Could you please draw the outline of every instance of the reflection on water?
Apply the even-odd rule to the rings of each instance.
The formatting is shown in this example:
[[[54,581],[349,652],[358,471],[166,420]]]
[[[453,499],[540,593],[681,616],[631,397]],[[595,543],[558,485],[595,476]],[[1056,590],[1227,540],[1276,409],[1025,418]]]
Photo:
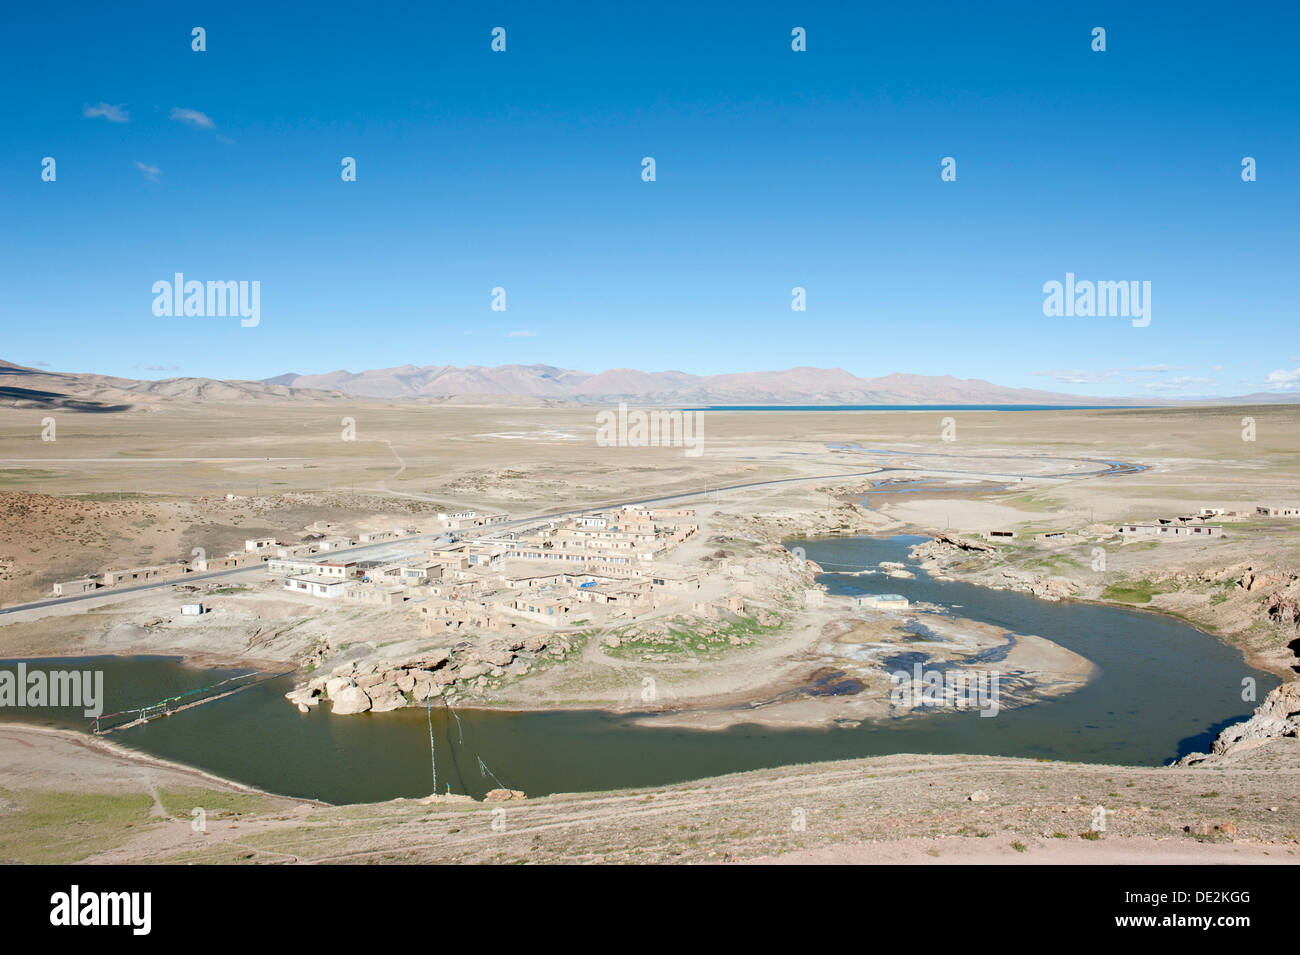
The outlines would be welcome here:
[[[1052,640],[1094,661],[1100,672],[1087,686],[1066,696],[980,718],[977,712],[935,712],[852,728],[777,730],[754,726],[708,731],[640,727],[630,717],[594,712],[530,712],[458,711],[459,724],[441,701],[431,711],[439,789],[480,796],[499,783],[534,795],[656,785],[778,765],[896,753],[972,753],[1156,766],[1208,745],[1223,726],[1249,715],[1254,705],[1240,700],[1242,678],[1255,677],[1261,697],[1280,682],[1272,675],[1247,667],[1239,652],[1180,622],[1153,614],[1084,604],[1043,602],[1027,595],[918,576],[913,580],[890,578],[889,589],[916,601],[962,606],[962,616]],[[333,718],[324,706],[302,715],[282,697],[294,682],[285,676],[111,737],[115,742],[271,791],[341,803],[424,796],[432,790],[428,716],[423,708]],[[169,658],[137,657],[50,661],[29,666],[104,669],[105,712],[129,708],[207,685],[243,671],[190,669]],[[906,549],[917,538],[836,538],[789,542],[804,548],[809,559],[837,566],[872,567],[881,560],[907,561]],[[0,711],[1,716],[84,730],[91,723],[78,711]],[[865,593],[873,579],[826,574],[823,580],[834,594]],[[844,674],[832,670],[816,688],[822,693],[852,692]]]

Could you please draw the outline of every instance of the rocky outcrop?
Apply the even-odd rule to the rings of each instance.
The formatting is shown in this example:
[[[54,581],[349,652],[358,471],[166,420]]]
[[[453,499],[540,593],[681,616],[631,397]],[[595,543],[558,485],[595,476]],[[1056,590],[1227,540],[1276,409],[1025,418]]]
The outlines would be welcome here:
[[[1269,619],[1276,624],[1294,627],[1300,624],[1300,584],[1289,582],[1287,586],[1270,592],[1265,600],[1264,607]]]
[[[366,712],[385,712],[405,706],[410,702],[421,703],[454,692],[457,684],[481,689],[487,687],[489,678],[526,674],[531,657],[519,657],[520,652],[536,656],[547,651],[561,657],[570,649],[569,641],[560,635],[535,635],[509,639],[496,646],[480,649],[466,641],[451,649],[435,649],[395,661],[350,661],[336,665],[329,676],[317,676],[286,694],[286,698],[305,711],[327,698],[332,704],[331,713],[345,715]]]
[[[1243,746],[1257,745],[1270,739],[1288,736],[1296,736],[1300,730],[1300,680],[1280,685],[1269,694],[1248,721],[1229,727],[1221,732],[1212,747],[1212,753],[1225,754]]]
[[[1194,765],[1263,745],[1272,739],[1300,736],[1300,681],[1292,681],[1276,688],[1268,695],[1249,719],[1224,729],[1212,745],[1210,754],[1193,753],[1178,761],[1177,765]]]
[[[957,536],[946,532],[940,532],[935,535],[933,543],[942,546],[952,547],[962,551],[990,553],[996,552],[996,547],[986,542]]]

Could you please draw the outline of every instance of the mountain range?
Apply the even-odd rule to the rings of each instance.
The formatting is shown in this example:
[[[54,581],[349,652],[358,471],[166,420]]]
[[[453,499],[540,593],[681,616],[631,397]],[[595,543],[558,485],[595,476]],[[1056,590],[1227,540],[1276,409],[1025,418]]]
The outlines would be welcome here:
[[[319,389],[375,398],[431,398],[474,395],[543,398],[582,402],[637,401],[653,404],[952,404],[1073,404],[1082,401],[1078,396],[1037,390],[1002,387],[983,380],[903,374],[864,379],[839,368],[799,367],[781,371],[766,371],[699,376],[677,371],[647,372],[627,368],[611,369],[596,374],[538,364],[534,365],[470,366],[404,366],[360,372],[337,371],[314,375],[281,375],[267,380],[268,384],[299,389]],[[1118,400],[1085,400],[1089,403],[1125,403]]]
[[[1102,398],[996,385],[985,380],[897,373],[875,378],[858,377],[843,369],[798,368],[700,376],[677,371],[647,372],[631,369],[613,369],[594,374],[546,365],[458,366],[403,366],[359,372],[338,371],[311,375],[289,373],[258,381],[181,377],[149,381],[87,373],[56,372],[0,361],[0,405],[15,407],[58,407],[88,411],[113,411],[168,402],[227,402],[317,400],[361,398],[459,403],[514,403],[519,404],[639,402],[647,404],[776,405],[908,404],[927,405],[997,404],[1176,405],[1191,403],[1184,399]],[[1234,404],[1295,402],[1300,399],[1297,393],[1257,393],[1229,398],[1203,399],[1198,403]]]

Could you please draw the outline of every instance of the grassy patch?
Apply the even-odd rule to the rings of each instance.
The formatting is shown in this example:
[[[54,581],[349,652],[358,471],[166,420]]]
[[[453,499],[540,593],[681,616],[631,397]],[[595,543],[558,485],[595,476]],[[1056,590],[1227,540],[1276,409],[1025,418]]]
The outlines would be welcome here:
[[[0,470],[0,485],[21,484],[31,480],[47,479],[56,476],[56,472],[42,469],[28,468],[6,468]]]
[[[1150,580],[1141,580],[1120,582],[1106,586],[1101,595],[1102,599],[1111,601],[1138,604],[1143,603],[1149,603],[1153,596],[1163,592],[1156,587]]]
[[[685,618],[675,618],[667,624],[667,632],[643,632],[634,624],[611,632],[622,641],[618,648],[603,647],[604,652],[612,656],[625,659],[639,659],[646,655],[715,657],[725,652],[752,646],[755,639],[779,631],[784,625],[784,621],[770,627],[759,624],[756,616],[742,615],[730,615],[722,620],[708,621]],[[733,644],[732,638],[742,642]],[[703,634],[702,629],[713,630]]]
[[[265,813],[275,811],[276,803],[266,797],[251,793],[228,792],[195,787],[193,788],[163,789],[158,792],[159,800],[168,814],[180,818],[190,818],[193,808],[202,808],[208,818],[228,818],[253,813]]]
[[[125,843],[133,833],[157,822],[149,817],[154,800],[145,793],[117,795],[30,790],[16,791],[0,790],[3,807],[0,811],[0,862],[28,864],[69,864]]]

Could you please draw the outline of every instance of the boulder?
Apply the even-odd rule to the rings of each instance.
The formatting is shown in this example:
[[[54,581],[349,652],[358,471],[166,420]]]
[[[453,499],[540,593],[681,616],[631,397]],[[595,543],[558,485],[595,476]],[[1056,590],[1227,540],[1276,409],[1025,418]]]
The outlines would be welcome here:
[[[395,684],[385,683],[375,687],[370,691],[372,712],[387,712],[402,707],[406,705],[406,698]]]
[[[319,690],[314,689],[310,686],[303,686],[295,689],[285,694],[286,699],[296,704],[301,708],[315,706],[319,704]]]
[[[371,700],[365,690],[354,684],[345,687],[336,694],[331,694],[332,706],[331,712],[337,715],[350,715],[368,711],[371,707]]]
[[[419,661],[421,668],[430,670],[435,669],[450,660],[451,656],[451,649],[437,649],[424,654]]]
[[[326,695],[332,700],[336,698],[338,694],[347,688],[355,685],[351,679],[346,677],[336,677],[327,681],[325,688]]]
[[[412,693],[413,699],[417,701],[423,701],[440,696],[444,690],[441,685],[425,681],[423,682],[417,682]]]
[[[515,656],[514,652],[502,649],[490,650],[482,654],[482,660],[491,665],[497,667],[503,667],[509,665],[513,660]]]
[[[485,795],[484,800],[488,802],[500,802],[527,798],[525,792],[521,791],[502,788],[497,788],[489,791]]]

